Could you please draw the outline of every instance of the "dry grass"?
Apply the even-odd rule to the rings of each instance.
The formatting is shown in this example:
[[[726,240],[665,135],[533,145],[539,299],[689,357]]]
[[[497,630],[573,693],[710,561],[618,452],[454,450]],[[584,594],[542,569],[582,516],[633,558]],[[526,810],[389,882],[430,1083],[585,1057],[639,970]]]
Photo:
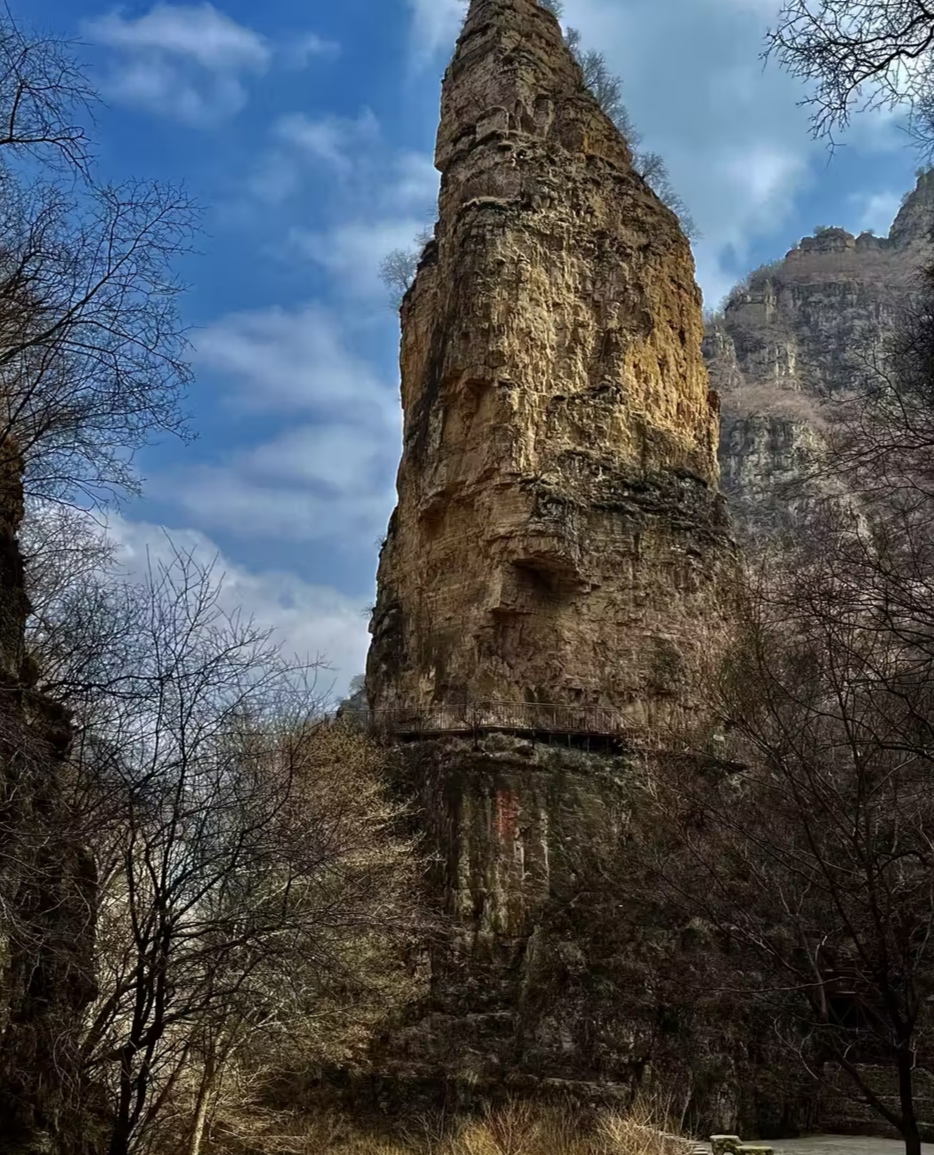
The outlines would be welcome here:
[[[454,1120],[424,1117],[408,1124],[392,1137],[360,1131],[340,1115],[328,1114],[311,1119],[291,1120],[292,1125],[262,1139],[263,1155],[688,1155],[693,1144],[661,1133],[659,1113],[638,1109],[626,1115],[611,1112],[585,1113],[517,1101],[499,1109],[490,1109],[477,1118]]]

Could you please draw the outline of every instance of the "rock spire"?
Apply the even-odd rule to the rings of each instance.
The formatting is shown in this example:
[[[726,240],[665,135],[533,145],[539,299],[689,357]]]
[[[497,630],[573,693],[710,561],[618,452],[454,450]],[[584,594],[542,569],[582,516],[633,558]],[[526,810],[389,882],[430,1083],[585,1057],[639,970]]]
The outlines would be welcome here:
[[[381,555],[365,691],[376,718],[401,737],[398,770],[433,862],[429,882],[447,932],[431,946],[430,990],[374,1057],[379,1087],[391,1087],[409,1107],[425,1092],[437,1105],[503,1093],[558,1093],[628,1102],[646,1071],[665,1070],[715,1131],[735,1126],[738,1076],[720,1025],[696,1029],[716,1076],[696,1083],[683,1031],[659,1031],[658,952],[677,950],[678,928],[647,924],[618,865],[624,833],[639,817],[653,757],[637,740],[665,745],[666,727],[703,712],[705,659],[722,637],[738,561],[718,488],[718,406],[703,362],[701,300],[688,243],[676,218],[634,170],[629,148],[587,88],[555,18],[534,0],[474,0],[444,81],[436,163],[442,174],[438,224],[402,306],[401,372],[404,439],[396,508]]]
[[[438,223],[402,307],[401,363],[404,446],[398,477],[398,504],[382,551],[366,688],[374,712],[399,720],[439,718],[466,705],[490,715],[537,711],[540,704],[595,711],[611,725],[650,727],[695,704],[696,661],[720,623],[719,597],[734,556],[718,492],[717,409],[702,358],[701,301],[690,248],[677,220],[633,169],[628,146],[586,87],[554,16],[533,0],[473,0],[444,83],[435,161],[442,174]]]

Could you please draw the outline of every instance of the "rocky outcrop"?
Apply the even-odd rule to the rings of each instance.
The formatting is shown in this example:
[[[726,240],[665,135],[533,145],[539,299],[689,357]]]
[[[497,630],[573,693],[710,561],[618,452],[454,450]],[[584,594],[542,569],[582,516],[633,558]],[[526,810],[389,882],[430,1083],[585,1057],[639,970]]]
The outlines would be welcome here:
[[[804,239],[781,260],[758,269],[729,294],[722,314],[709,324],[704,349],[714,388],[721,394],[723,407],[719,453],[723,486],[736,525],[749,538],[791,529],[820,501],[851,504],[842,486],[822,474],[824,437],[833,401],[859,389],[883,353],[901,303],[911,288],[915,272],[926,254],[934,199],[934,173],[924,173],[900,210],[888,237],[853,235],[840,228],[829,228]]]
[[[528,1096],[628,1108],[636,1095],[669,1103],[693,1133],[742,1126],[763,1136],[813,1130],[818,1106],[812,1083],[770,1040],[767,1023],[754,1021],[755,1009],[742,1000],[712,994],[717,957],[709,936],[660,903],[637,855],[629,855],[630,833],[652,838],[643,823],[653,762],[626,752],[498,734],[407,743],[398,756],[426,845],[433,849],[432,888],[442,900],[444,936],[433,944],[430,990],[391,1031],[376,1057],[378,1095],[384,1107],[468,1109],[501,1097]]]
[[[913,246],[924,245],[930,241],[932,230],[931,212],[934,207],[934,169],[929,169],[919,174],[915,189],[905,198],[886,239],[890,248],[904,252]]]
[[[449,718],[466,703],[512,707],[537,726],[538,703],[604,711],[609,724],[651,729],[697,706],[698,662],[720,624],[723,592],[735,560],[718,488],[717,410],[701,355],[702,319],[690,248],[676,219],[632,168],[629,148],[586,88],[554,17],[533,0],[474,0],[444,83],[436,163],[442,174],[439,221],[402,308],[401,360],[404,449],[398,479],[398,502],[381,555],[367,677],[369,704],[378,715]]]
[[[436,162],[442,173],[439,222],[402,307],[401,369],[404,442],[396,508],[381,555],[365,689],[375,719],[410,740],[399,757],[427,844],[435,853],[435,889],[452,930],[432,959],[432,993],[382,1058],[396,1082],[440,1077],[466,1087],[602,1088],[624,1095],[646,1080],[663,1051],[674,1058],[688,1031],[666,1019],[639,963],[680,948],[677,927],[641,928],[635,911],[622,914],[628,880],[590,885],[629,821],[645,770],[645,743],[665,744],[668,724],[694,719],[703,710],[705,661],[724,637],[737,559],[718,489],[718,412],[702,357],[702,318],[690,249],[676,218],[633,170],[629,149],[586,88],[554,17],[534,0],[473,0],[444,85]],[[709,1063],[671,1062],[689,1082],[698,1117],[726,1127],[735,1122],[737,1072],[719,1044]]]
[[[3,1155],[83,1155],[91,1149],[85,1146],[77,1116],[81,1108],[75,1045],[81,1013],[93,997],[93,863],[75,837],[62,793],[72,730],[66,712],[35,689],[35,673],[25,651],[25,624],[29,609],[17,532],[23,516],[21,464],[6,444],[0,471],[0,1138]]]

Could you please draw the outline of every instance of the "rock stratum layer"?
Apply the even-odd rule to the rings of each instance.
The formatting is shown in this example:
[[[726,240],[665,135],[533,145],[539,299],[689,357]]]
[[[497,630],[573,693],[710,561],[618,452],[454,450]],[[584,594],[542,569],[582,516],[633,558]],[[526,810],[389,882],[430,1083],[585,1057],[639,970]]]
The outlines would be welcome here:
[[[580,708],[583,729],[589,709],[599,708],[607,726],[655,727],[697,705],[698,663],[722,620],[722,593],[735,559],[718,487],[718,416],[702,357],[701,305],[690,249],[676,218],[633,170],[629,148],[586,88],[554,17],[532,0],[474,0],[445,79],[435,163],[442,173],[439,220],[402,307],[401,363],[405,445],[398,477],[398,503],[381,553],[366,689],[373,712],[399,719],[449,718],[465,706],[513,707],[540,728],[539,703]]]
[[[719,453],[723,486],[735,525],[746,536],[757,538],[792,528],[818,500],[850,501],[841,485],[819,475],[824,431],[829,419],[828,402],[860,387],[869,367],[879,359],[919,266],[930,253],[927,240],[934,200],[934,173],[922,173],[914,191],[906,197],[888,236],[854,235],[841,228],[828,228],[804,239],[782,259],[757,270],[729,294],[723,312],[708,327],[704,348],[713,386],[722,396],[723,412]]]

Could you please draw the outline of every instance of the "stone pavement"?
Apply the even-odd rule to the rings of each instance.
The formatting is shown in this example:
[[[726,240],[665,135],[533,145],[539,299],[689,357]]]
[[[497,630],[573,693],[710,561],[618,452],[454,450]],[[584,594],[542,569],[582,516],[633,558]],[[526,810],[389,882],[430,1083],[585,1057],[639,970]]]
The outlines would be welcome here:
[[[774,1148],[776,1155],[904,1155],[904,1145],[900,1140],[875,1137],[823,1134],[794,1139],[744,1139],[745,1144],[763,1145]],[[711,1147],[710,1143],[698,1143],[692,1155],[710,1155]],[[934,1143],[922,1145],[923,1155],[934,1155]]]
[[[900,1140],[859,1136],[818,1135],[795,1139],[773,1140],[765,1141],[775,1148],[776,1155],[904,1155],[904,1145]],[[923,1151],[929,1155],[934,1155],[934,1144],[924,1144]]]

